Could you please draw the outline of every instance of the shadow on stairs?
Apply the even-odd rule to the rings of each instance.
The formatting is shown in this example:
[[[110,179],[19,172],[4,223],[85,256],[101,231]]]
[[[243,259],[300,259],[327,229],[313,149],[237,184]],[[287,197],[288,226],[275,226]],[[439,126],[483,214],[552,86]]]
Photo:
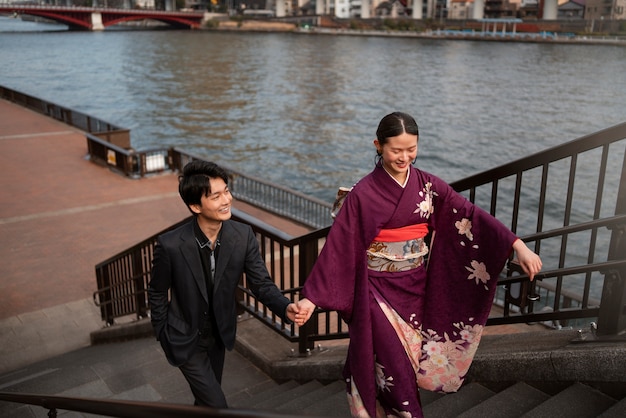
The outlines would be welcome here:
[[[552,418],[558,417],[579,418],[601,417],[606,418],[622,418],[626,416],[626,398],[621,390],[617,390],[611,395],[585,384],[575,383],[561,386],[552,384],[549,388],[541,389],[528,383],[520,382],[495,390],[478,383],[470,383],[463,386],[459,392],[445,395],[426,391],[421,392],[424,416],[436,418],[468,417],[497,417],[508,418],[519,417]],[[293,380],[281,383],[268,384],[256,394],[241,393],[228,402],[235,408],[306,416],[327,417],[350,417],[345,392],[345,385],[341,380],[325,384],[315,380],[300,384]]]

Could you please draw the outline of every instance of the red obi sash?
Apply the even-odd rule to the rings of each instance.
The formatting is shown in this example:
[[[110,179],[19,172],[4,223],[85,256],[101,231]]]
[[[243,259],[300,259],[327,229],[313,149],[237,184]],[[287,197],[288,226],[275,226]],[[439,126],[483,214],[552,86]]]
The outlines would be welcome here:
[[[428,234],[428,225],[425,223],[421,223],[393,229],[382,229],[374,240],[380,242],[399,242],[422,238]]]

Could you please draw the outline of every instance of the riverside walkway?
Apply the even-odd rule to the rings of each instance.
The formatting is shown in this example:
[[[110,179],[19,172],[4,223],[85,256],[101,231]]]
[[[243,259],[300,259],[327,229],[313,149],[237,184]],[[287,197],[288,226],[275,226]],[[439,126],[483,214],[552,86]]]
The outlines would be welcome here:
[[[187,385],[179,371],[169,365],[153,337],[91,345],[93,335],[149,334],[150,326],[148,319],[106,328],[92,299],[96,284],[94,268],[96,264],[189,216],[177,193],[177,176],[169,173],[137,180],[124,177],[88,160],[85,136],[81,131],[4,100],[0,100],[0,162],[2,169],[0,180],[0,258],[0,391],[191,404],[193,400]],[[626,352],[624,345],[570,346],[576,331],[547,331],[541,325],[519,325],[489,326],[477,353],[474,367],[479,370],[492,368],[501,374],[522,369],[537,377],[550,375],[559,364],[574,366],[562,369],[566,376],[599,373],[607,378],[620,371]],[[223,386],[230,406],[243,406],[262,389],[278,386],[276,375],[283,376],[283,380],[338,379],[346,353],[347,341],[325,342],[322,350],[307,357],[293,356],[290,351],[298,345],[289,343],[253,319],[241,318],[235,351],[227,353]],[[304,228],[236,201],[233,206],[294,236],[306,232]],[[348,416],[345,394],[339,393],[318,403],[315,416]],[[0,401],[0,417],[39,416],[42,409]]]
[[[0,373],[89,345],[91,333],[105,326],[91,296],[97,290],[94,265],[183,219],[190,214],[177,193],[177,175],[171,173],[138,180],[129,179],[87,160],[87,146],[84,134],[79,130],[4,100],[0,100],[0,164],[2,171],[0,178],[0,259]],[[304,228],[261,212],[242,203],[235,202],[234,207],[258,217],[263,216],[264,221],[289,233],[301,234]]]

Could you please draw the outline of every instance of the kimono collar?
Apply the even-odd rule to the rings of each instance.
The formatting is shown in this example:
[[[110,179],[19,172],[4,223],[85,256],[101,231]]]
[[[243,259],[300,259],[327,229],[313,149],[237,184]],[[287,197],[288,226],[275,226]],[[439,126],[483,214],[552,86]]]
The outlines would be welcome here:
[[[387,174],[397,183],[400,187],[405,188],[408,183],[411,170],[411,166],[410,165],[407,169],[407,174],[404,183],[405,184],[401,184],[392,174],[388,172],[384,166],[383,164],[382,167]]]

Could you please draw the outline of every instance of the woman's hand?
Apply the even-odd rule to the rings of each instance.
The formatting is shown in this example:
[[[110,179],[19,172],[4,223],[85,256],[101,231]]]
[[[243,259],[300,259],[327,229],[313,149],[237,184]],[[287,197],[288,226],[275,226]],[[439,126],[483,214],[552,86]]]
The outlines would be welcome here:
[[[513,244],[513,248],[517,255],[517,259],[522,269],[529,277],[530,281],[532,281],[537,273],[541,270],[542,266],[542,262],[539,256],[527,247],[527,246],[521,239],[517,239]]]
[[[298,326],[302,326],[309,320],[313,313],[316,307],[316,305],[306,298],[304,298],[297,302],[297,306],[298,312],[295,316],[295,322]]]

